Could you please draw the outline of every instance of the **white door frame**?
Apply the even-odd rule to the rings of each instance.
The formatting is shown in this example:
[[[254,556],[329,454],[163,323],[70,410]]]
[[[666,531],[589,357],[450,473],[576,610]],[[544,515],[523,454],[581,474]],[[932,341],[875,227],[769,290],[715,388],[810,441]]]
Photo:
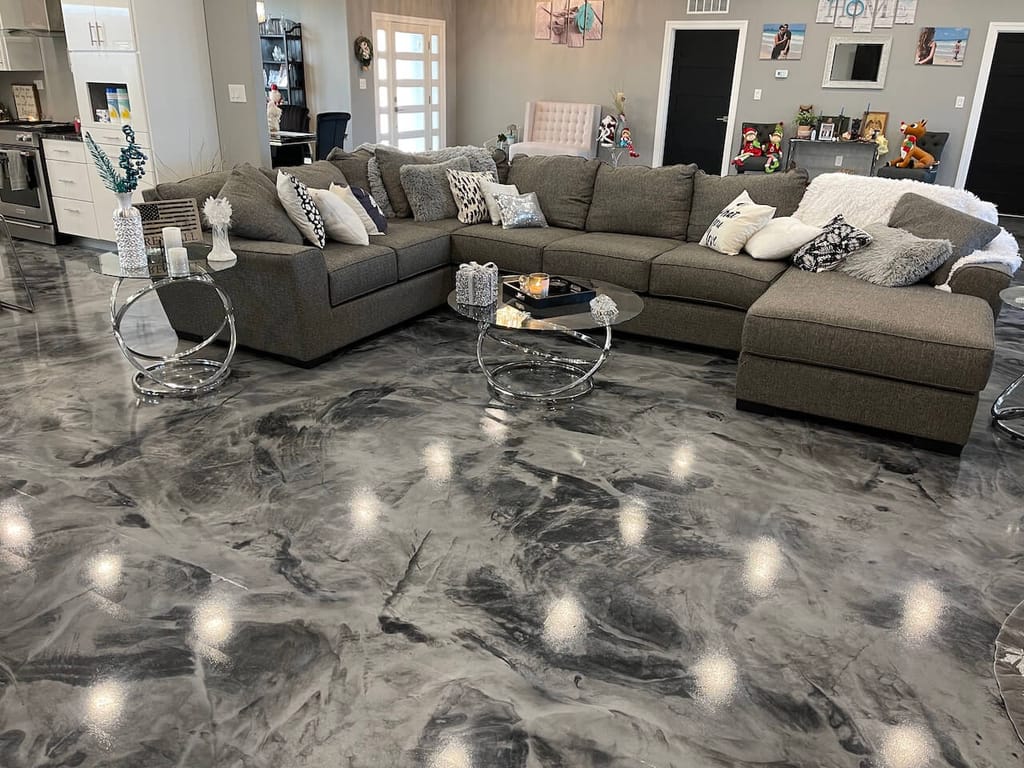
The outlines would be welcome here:
[[[748,25],[748,20],[709,20],[705,21],[669,20],[665,26],[659,95],[653,153],[653,165],[657,167],[662,165],[663,161],[667,114],[670,92],[672,67],[674,56],[675,32],[684,29],[739,30],[725,142],[720,173],[726,176],[729,170],[733,152],[731,143],[735,130]]]
[[[427,25],[440,25],[439,51],[439,91],[441,105],[439,111],[440,144],[442,148],[447,146],[447,27],[445,19],[428,18],[385,13],[373,11],[371,15],[372,39],[376,46],[376,31],[378,22],[391,22]],[[374,89],[373,96],[374,108],[375,136],[379,135],[379,116],[377,68],[374,61],[373,69]],[[429,129],[430,111],[427,108],[425,117]],[[388,51],[386,55],[391,56],[394,52]],[[429,50],[429,39],[425,42]],[[425,148],[430,151],[430,145]]]
[[[999,34],[1003,32],[1013,32],[1024,33],[1024,22],[990,22],[979,74],[966,131],[955,183],[955,187],[964,189],[969,171],[976,140],[981,115],[988,86],[992,63]]]

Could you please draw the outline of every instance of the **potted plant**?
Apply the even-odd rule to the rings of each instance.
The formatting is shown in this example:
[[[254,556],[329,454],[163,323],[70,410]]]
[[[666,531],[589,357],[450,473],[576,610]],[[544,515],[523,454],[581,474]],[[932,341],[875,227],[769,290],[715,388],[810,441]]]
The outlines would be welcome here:
[[[85,136],[85,143],[92,157],[103,185],[117,197],[118,206],[113,213],[114,228],[119,258],[124,266],[139,268],[146,266],[147,261],[146,250],[140,213],[132,204],[132,196],[145,172],[147,157],[137,146],[134,132],[130,125],[124,125],[122,131],[127,143],[121,150],[117,168],[108,155],[87,132]]]
[[[817,118],[813,111],[813,105],[800,105],[794,121],[797,127],[797,138],[804,139],[810,138],[812,128],[817,124]]]

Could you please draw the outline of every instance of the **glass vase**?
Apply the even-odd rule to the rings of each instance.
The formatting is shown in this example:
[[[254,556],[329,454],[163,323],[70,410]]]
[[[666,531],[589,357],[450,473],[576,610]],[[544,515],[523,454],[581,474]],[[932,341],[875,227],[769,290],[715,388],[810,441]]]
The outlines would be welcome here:
[[[213,227],[212,232],[212,238],[213,244],[211,252],[207,255],[207,260],[211,262],[223,262],[234,261],[237,257],[235,253],[231,250],[228,234],[228,226],[218,225]]]
[[[147,264],[146,248],[140,212],[132,204],[132,193],[116,193],[118,207],[114,210],[112,218],[120,265],[130,268],[144,268]]]

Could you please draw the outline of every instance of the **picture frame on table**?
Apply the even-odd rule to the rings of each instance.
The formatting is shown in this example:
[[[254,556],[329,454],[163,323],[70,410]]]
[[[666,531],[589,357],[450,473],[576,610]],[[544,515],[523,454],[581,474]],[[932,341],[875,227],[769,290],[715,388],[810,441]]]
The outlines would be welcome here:
[[[818,128],[818,141],[833,141],[835,138],[835,124],[830,122],[820,122]]]
[[[875,131],[884,136],[886,134],[889,112],[867,111],[864,115],[861,130],[861,136],[868,139],[872,138]]]

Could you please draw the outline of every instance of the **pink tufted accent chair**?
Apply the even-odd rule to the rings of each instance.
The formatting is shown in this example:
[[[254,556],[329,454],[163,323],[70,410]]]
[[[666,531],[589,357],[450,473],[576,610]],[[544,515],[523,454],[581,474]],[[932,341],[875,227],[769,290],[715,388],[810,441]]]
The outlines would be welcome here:
[[[509,152],[509,160],[519,154],[532,155],[574,155],[586,158],[596,157],[598,130],[601,112],[601,105],[564,102],[534,101],[527,103],[522,142],[511,145]]]

